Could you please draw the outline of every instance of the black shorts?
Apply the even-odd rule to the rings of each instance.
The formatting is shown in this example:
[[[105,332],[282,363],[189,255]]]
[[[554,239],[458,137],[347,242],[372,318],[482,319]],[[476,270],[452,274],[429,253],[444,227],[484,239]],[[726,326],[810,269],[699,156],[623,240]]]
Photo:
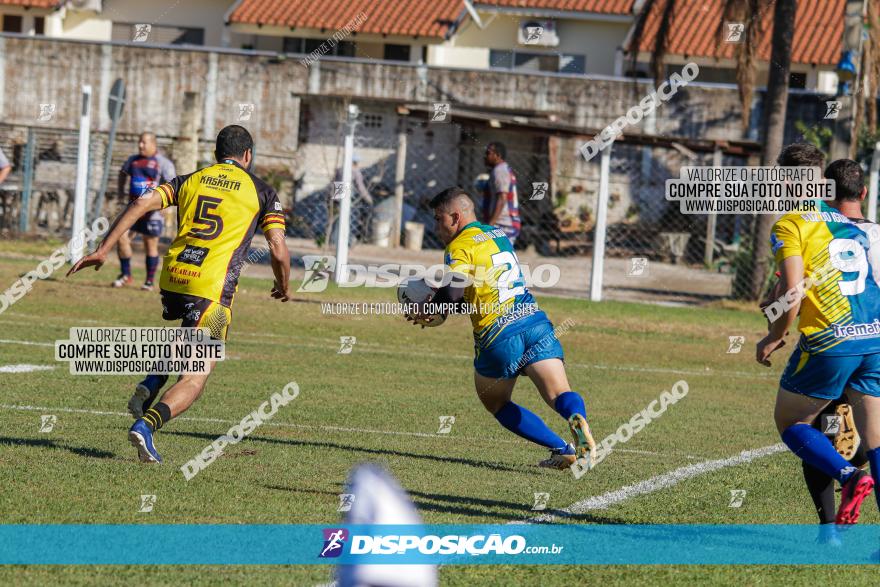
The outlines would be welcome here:
[[[162,290],[163,320],[181,320],[181,327],[202,327],[210,329],[212,339],[225,341],[228,333],[228,328],[231,322],[231,309],[211,300],[195,296]]]
[[[145,236],[156,237],[161,236],[164,229],[164,222],[161,218],[157,219],[149,219],[145,216],[136,221],[131,230]]]

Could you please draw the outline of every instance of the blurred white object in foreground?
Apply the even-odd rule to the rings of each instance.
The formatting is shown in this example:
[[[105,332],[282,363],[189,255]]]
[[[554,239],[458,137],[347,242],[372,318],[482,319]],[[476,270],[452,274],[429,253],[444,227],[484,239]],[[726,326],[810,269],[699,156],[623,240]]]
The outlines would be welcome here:
[[[349,475],[347,492],[354,495],[354,500],[344,519],[344,524],[421,524],[422,520],[407,494],[387,471],[377,465],[366,464],[355,467]],[[437,569],[435,565],[340,565],[337,569],[337,583],[339,587],[433,587],[437,585]]]

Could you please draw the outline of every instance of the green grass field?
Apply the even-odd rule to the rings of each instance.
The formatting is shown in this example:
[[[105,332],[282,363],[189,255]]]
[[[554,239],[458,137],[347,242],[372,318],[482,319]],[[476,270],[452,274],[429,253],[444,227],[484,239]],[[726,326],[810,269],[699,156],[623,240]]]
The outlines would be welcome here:
[[[126,405],[137,377],[69,375],[66,364],[54,362],[53,344],[75,326],[163,326],[159,294],[109,288],[117,270],[112,262],[100,274],[89,271],[67,280],[58,272],[0,315],[0,367],[23,364],[56,368],[22,373],[0,373],[0,523],[276,523],[335,524],[342,485],[351,466],[367,460],[383,463],[410,493],[426,523],[501,523],[532,518],[533,492],[548,492],[559,523],[814,523],[815,516],[796,459],[786,451],[700,475],[581,514],[564,516],[558,510],[682,467],[778,444],[771,414],[777,380],[789,351],[781,351],[770,370],[755,364],[752,351],[765,326],[760,314],[720,308],[678,308],[540,297],[539,302],[557,325],[570,318],[575,324],[562,338],[572,388],[583,393],[597,441],[610,433],[679,380],[687,381],[690,393],[581,480],[534,466],[547,454],[501,429],[477,401],[472,382],[472,341],[466,317],[452,317],[441,328],[420,330],[396,316],[338,316],[322,314],[321,302],[392,301],[394,289],[329,289],[321,294],[296,294],[296,301],[284,305],[269,299],[270,280],[243,278],[236,300],[226,360],[217,367],[202,398],[183,416],[164,427],[156,440],[166,466],[142,466],[128,443]],[[442,585],[684,584],[813,584],[846,575],[848,583],[869,584],[873,569],[814,567],[504,567],[448,566],[439,572]],[[0,567],[0,584],[190,584],[317,585],[331,581],[330,567]],[[300,384],[301,396],[188,483],[179,471],[180,466],[291,380]],[[0,242],[0,291],[37,265],[53,244]],[[544,404],[527,381],[520,381],[513,397],[564,433],[564,422]],[[863,523],[880,523],[873,498],[863,510]],[[341,335],[358,338],[351,354],[338,354]],[[141,494],[157,495],[152,513],[139,513]],[[456,417],[451,434],[437,434],[440,416]],[[728,353],[728,336],[746,336],[741,353]],[[42,414],[58,416],[52,432],[39,432]],[[733,489],[746,490],[742,507],[729,507]]]

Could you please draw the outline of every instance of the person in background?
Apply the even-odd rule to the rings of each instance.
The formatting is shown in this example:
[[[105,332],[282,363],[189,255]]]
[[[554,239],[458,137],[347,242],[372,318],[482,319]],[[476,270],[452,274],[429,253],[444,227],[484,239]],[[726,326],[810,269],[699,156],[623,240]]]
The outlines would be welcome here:
[[[506,148],[501,142],[491,142],[487,145],[484,162],[490,170],[490,176],[483,195],[482,216],[481,220],[488,225],[497,227],[502,229],[513,245],[520,232],[521,224],[518,206],[518,200],[516,176],[506,161]]]
[[[128,182],[129,201],[133,201],[142,195],[173,179],[176,175],[175,167],[169,159],[158,153],[155,134],[149,132],[145,132],[140,135],[138,145],[138,154],[128,158],[120,171],[118,179],[118,190],[120,194],[125,193],[125,186]],[[147,214],[135,223],[131,230],[142,235],[145,247],[146,263],[146,278],[141,290],[153,291],[155,274],[159,264],[158,247],[159,238],[164,229],[164,219],[161,210],[156,210]],[[119,277],[113,283],[113,287],[123,287],[132,283],[131,266],[132,248],[129,233],[120,238],[117,249],[121,270]]]
[[[11,164],[1,149],[0,152],[0,184],[2,184],[6,179],[11,172],[12,168]]]

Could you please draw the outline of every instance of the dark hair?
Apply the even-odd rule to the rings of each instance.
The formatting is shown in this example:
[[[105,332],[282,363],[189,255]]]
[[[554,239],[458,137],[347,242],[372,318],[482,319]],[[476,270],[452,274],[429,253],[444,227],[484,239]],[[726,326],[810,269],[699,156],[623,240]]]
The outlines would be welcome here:
[[[778,165],[785,167],[794,167],[798,166],[813,167],[824,167],[825,163],[825,156],[823,152],[814,145],[810,143],[801,142],[788,145],[782,150],[777,159]]]
[[[462,196],[467,197],[473,201],[469,194],[461,187],[456,186],[445,189],[433,197],[430,202],[429,205],[432,210],[434,209],[443,208]]]
[[[215,151],[215,156],[218,161],[231,157],[242,157],[248,149],[253,149],[253,140],[250,134],[244,127],[237,125],[229,125],[222,129],[217,135]]]
[[[836,192],[835,200],[859,200],[865,186],[863,170],[858,162],[848,159],[840,159],[831,163],[826,169],[824,175],[826,179],[834,180]]]
[[[507,156],[506,149],[505,145],[500,142],[494,141],[487,144],[487,150],[490,148],[498,155],[504,160]]]

